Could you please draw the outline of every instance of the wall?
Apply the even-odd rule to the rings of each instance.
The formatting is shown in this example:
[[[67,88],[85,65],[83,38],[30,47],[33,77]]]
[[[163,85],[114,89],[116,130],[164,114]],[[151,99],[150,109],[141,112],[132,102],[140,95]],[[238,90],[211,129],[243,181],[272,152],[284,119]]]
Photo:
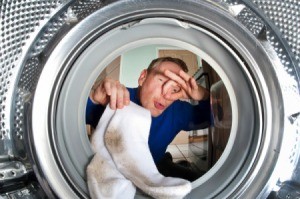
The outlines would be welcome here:
[[[170,46],[162,45],[147,45],[149,46],[145,46],[134,49],[125,53],[121,56],[121,61],[120,78],[120,82],[124,84],[125,86],[130,87],[137,87],[138,85],[138,78],[142,70],[147,68],[151,61],[156,58],[158,57],[158,49],[178,49],[178,48]]]
[[[121,59],[120,82],[124,84],[125,86],[130,87],[137,87],[138,85],[138,78],[142,70],[146,68],[153,59],[156,58],[157,53],[156,51],[156,47],[152,45],[153,46],[146,46],[135,49],[132,50],[123,54],[121,58]]]

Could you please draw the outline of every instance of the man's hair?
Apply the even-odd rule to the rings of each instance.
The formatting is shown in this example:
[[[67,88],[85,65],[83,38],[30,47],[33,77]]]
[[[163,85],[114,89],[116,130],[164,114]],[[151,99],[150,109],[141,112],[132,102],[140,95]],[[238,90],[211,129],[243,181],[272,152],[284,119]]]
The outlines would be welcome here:
[[[185,62],[182,60],[178,58],[168,57],[159,57],[159,58],[152,60],[152,61],[148,67],[147,70],[149,72],[154,68],[164,62],[172,62],[178,65],[184,72],[188,72],[188,68]]]

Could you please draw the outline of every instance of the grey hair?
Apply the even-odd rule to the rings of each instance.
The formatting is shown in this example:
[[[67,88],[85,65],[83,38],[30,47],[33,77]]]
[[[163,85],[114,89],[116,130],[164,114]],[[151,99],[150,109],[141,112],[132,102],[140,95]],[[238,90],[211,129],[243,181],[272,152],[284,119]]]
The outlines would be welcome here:
[[[152,60],[152,61],[148,67],[147,70],[149,72],[154,68],[164,62],[172,62],[178,65],[184,72],[188,72],[188,68],[185,62],[182,60],[178,58],[168,57],[159,57],[159,58]]]

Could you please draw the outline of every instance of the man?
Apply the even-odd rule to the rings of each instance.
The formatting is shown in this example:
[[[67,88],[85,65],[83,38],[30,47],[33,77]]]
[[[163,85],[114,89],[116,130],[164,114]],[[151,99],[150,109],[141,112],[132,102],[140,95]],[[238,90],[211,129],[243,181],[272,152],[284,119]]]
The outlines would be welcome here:
[[[127,88],[117,81],[108,78],[103,81],[90,95],[87,106],[86,119],[86,123],[95,127],[104,110],[108,103],[112,109],[120,109],[127,105],[132,101],[142,106],[150,111],[152,118],[148,143],[151,154],[158,169],[164,176],[179,177],[192,181],[197,179],[202,174],[196,173],[189,168],[173,163],[172,158],[166,151],[167,147],[181,130],[195,130],[207,127],[210,123],[210,113],[209,92],[204,88],[198,85],[193,77],[187,74],[188,69],[185,63],[180,59],[168,57],[156,58],[151,62],[148,68],[142,71],[138,80],[139,88]],[[192,105],[187,102],[178,99],[191,99],[197,101],[198,105]]]

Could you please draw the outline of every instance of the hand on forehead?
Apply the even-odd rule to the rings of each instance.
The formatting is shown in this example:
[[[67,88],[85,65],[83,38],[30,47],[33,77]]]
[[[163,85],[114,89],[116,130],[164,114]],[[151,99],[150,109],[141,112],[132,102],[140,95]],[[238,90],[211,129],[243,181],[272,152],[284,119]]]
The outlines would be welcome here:
[[[171,88],[178,89],[176,90],[180,89],[180,84],[175,80],[178,79],[174,77],[179,76],[176,73],[172,72],[169,70],[162,71],[160,70],[154,70],[155,75],[157,75],[161,77],[163,77],[163,78],[165,82],[163,88],[164,86],[163,90],[167,90],[167,89]],[[168,71],[173,75],[166,75],[166,71]]]
[[[164,73],[165,76],[174,82],[180,87],[184,89],[187,89],[187,82],[189,82],[190,81],[192,77],[188,75],[188,74],[181,70],[180,70],[178,74],[175,73],[169,70],[165,70]]]
[[[169,70],[165,70],[167,71],[164,71],[164,76],[165,76],[169,79],[165,84],[163,87],[163,93],[166,98],[170,100],[177,100],[186,97],[183,91],[183,89],[186,89],[187,85],[186,86],[186,81],[182,76],[181,72],[185,73],[182,71],[181,71],[177,74]]]
[[[180,88],[181,89],[177,92],[172,93],[168,95],[165,97],[171,100],[184,99],[192,99],[197,100],[201,99],[202,93],[202,91],[200,91],[196,81],[195,80],[195,79],[183,71],[181,70],[177,73],[175,73],[169,70],[165,70],[164,73],[166,77],[170,78],[170,81],[172,81],[176,83]]]

